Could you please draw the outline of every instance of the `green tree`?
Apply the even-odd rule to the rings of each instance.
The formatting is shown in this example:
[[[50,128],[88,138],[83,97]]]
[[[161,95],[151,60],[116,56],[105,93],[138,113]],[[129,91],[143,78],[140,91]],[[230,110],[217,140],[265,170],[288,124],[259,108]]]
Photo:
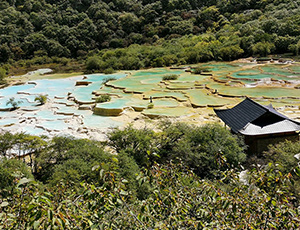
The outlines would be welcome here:
[[[227,46],[220,49],[219,52],[222,59],[222,60],[229,61],[234,60],[241,57],[241,56],[244,52],[243,49],[240,48],[239,45],[234,45],[230,46]]]
[[[6,197],[15,193],[16,191],[15,184],[15,180],[18,178],[26,177],[27,178],[33,178],[29,168],[21,161],[14,159],[5,159],[5,158],[0,160],[0,198],[1,200],[1,196]]]
[[[215,177],[214,173],[221,169],[222,171],[230,166],[236,166],[240,163],[244,162],[246,158],[244,151],[245,147],[242,140],[236,136],[232,135],[229,131],[220,125],[212,123],[214,124],[208,124],[201,127],[192,127],[178,126],[178,128],[170,126],[166,129],[176,130],[180,138],[175,142],[171,152],[172,153],[171,158],[180,157],[189,167],[193,169],[195,173],[203,177],[209,177],[207,178]],[[170,134],[170,131],[166,132]]]
[[[127,126],[124,130],[116,129],[109,133],[108,134],[108,145],[114,148],[118,152],[124,151],[130,156],[134,158],[138,165],[143,166],[148,166],[151,164],[151,160],[156,157],[152,154],[155,150],[153,147],[154,142],[155,134],[152,130],[148,128],[140,129],[136,129],[131,126]]]
[[[3,158],[9,158],[10,151],[12,150],[15,143],[15,135],[9,132],[5,132],[0,134],[0,151]]]
[[[14,97],[13,97],[9,98],[9,99],[6,103],[6,105],[11,105],[13,110],[17,109],[21,103],[24,103],[21,101],[16,101]]]
[[[271,53],[271,52],[275,50],[275,45],[273,43],[267,42],[259,42],[255,44],[252,47],[253,54],[257,54],[261,56],[262,57],[264,57]]]
[[[5,79],[7,76],[6,70],[5,69],[0,67],[0,84],[1,84],[5,83]]]
[[[111,157],[104,151],[103,147],[99,142],[88,140],[61,136],[63,137],[54,137],[46,150],[41,152],[36,159],[36,166],[37,170],[35,173],[37,178],[44,182],[49,182],[54,185],[58,183],[61,180],[68,180],[74,183],[79,183],[84,180],[91,181],[95,180],[98,176],[92,171],[92,167],[106,162],[110,162]]]
[[[36,96],[34,100],[35,101],[39,103],[40,105],[44,105],[47,101],[48,99],[47,95],[43,95],[41,94],[37,96]]]
[[[90,71],[100,70],[102,66],[101,63],[101,59],[100,61],[99,57],[95,56],[91,57],[89,57],[86,62],[86,69]]]

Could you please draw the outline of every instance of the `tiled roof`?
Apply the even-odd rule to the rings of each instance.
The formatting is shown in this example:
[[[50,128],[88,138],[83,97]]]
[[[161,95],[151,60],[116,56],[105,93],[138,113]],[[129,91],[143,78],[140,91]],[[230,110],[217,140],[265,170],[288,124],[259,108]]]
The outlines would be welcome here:
[[[234,133],[241,133],[247,135],[255,135],[286,132],[300,130],[300,123],[292,120],[288,118],[274,109],[271,105],[267,106],[261,105],[247,97],[246,99],[234,107],[230,109],[220,110],[222,109],[215,109],[216,114],[231,128]]]

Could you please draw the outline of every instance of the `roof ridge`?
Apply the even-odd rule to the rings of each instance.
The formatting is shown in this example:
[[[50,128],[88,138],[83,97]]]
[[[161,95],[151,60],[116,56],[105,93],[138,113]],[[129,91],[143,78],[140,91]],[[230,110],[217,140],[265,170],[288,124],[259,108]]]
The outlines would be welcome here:
[[[269,110],[264,106],[257,102],[248,97],[247,96],[245,100],[248,100],[255,104],[259,106],[267,111]]]
[[[241,129],[246,127],[264,114],[269,113],[273,115],[271,116],[281,117],[281,119],[284,119],[294,123],[295,124],[300,125],[300,122],[293,120],[282,114],[278,111],[271,105],[267,106],[262,105],[248,97],[247,96],[244,100],[236,105],[229,109],[214,109],[215,112],[220,119],[232,129],[232,131],[236,133],[240,131]]]

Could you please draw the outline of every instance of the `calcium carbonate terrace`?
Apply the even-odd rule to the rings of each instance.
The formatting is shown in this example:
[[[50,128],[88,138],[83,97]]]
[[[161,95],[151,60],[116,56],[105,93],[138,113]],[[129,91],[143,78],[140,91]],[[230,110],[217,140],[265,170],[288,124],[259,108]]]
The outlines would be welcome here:
[[[300,64],[277,64],[261,65],[250,63],[206,63],[198,66],[206,67],[208,71],[198,75],[187,72],[183,69],[175,69],[163,68],[135,71],[110,75],[96,74],[59,79],[47,79],[47,76],[41,76],[41,80],[30,81],[23,85],[11,86],[0,90],[0,129],[16,132],[22,131],[35,135],[45,134],[50,135],[64,134],[97,139],[99,135],[105,133],[109,128],[124,125],[129,122],[141,119],[161,117],[175,117],[185,119],[191,117],[195,120],[206,120],[211,107],[231,107],[239,102],[246,96],[266,104],[271,102],[275,107],[280,108],[288,113],[294,113],[294,118],[299,119],[300,93]],[[49,102],[42,106],[38,106],[34,101],[35,96],[41,94],[48,94]],[[6,105],[7,100],[12,97],[21,102],[19,110],[10,111],[10,105]],[[95,103],[96,98],[102,95],[110,95],[113,100],[103,103]],[[172,74],[179,75],[178,80],[168,81],[162,80],[163,76]],[[107,78],[114,79],[107,82]]]

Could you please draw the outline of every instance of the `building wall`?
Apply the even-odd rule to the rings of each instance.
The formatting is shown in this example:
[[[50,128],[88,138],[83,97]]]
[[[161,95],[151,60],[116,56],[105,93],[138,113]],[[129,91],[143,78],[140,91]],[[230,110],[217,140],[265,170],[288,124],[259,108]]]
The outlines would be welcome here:
[[[276,144],[284,141],[287,140],[294,142],[296,142],[300,140],[299,138],[299,134],[295,132],[291,132],[293,133],[288,133],[272,134],[268,135],[250,136],[245,136],[245,141],[246,145],[248,145],[247,153],[250,154],[262,154],[264,150],[265,151],[268,150],[268,146],[271,144]]]

